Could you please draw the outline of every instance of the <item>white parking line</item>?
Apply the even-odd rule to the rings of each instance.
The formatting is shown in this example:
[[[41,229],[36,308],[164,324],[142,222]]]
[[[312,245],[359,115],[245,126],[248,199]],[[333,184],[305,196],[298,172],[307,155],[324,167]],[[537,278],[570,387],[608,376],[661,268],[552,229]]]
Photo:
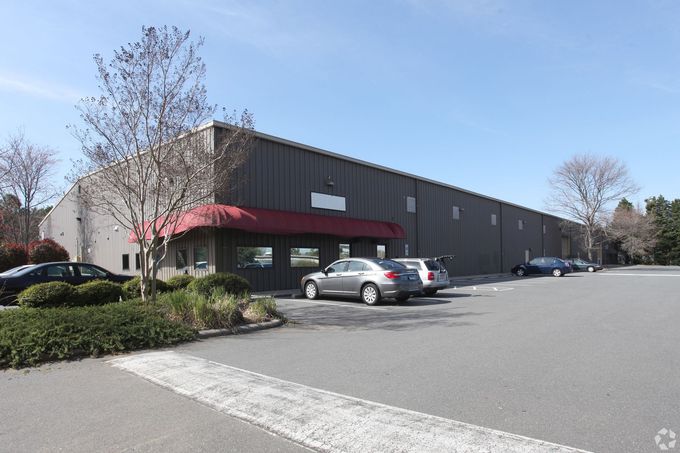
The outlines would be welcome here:
[[[483,291],[500,292],[514,290],[513,287],[489,286],[453,286],[452,289],[472,291]]]
[[[349,304],[337,302],[326,302],[304,299],[306,300],[297,300],[298,303],[305,304],[328,305],[360,309],[379,310],[389,310],[383,307],[370,306],[363,304]]]
[[[326,452],[509,452],[582,452],[577,449],[412,411],[313,388],[213,362],[189,355],[165,351],[129,356],[109,361],[113,366],[137,375],[181,395],[185,396],[223,413],[240,419],[311,449]]]
[[[603,273],[600,275],[617,276],[625,276],[646,277],[680,277],[680,274],[646,274],[630,273],[626,273],[606,272],[608,273]]]

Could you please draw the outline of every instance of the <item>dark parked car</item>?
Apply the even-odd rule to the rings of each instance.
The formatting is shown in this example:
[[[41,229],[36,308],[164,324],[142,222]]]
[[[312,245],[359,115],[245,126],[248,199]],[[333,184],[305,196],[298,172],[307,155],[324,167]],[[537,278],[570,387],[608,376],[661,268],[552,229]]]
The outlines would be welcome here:
[[[512,273],[518,276],[522,276],[532,274],[551,274],[556,277],[560,277],[572,271],[571,265],[566,261],[556,257],[537,257],[527,263],[515,265],[511,270]]]
[[[301,279],[302,290],[307,298],[314,299],[320,295],[351,297],[359,298],[368,305],[375,305],[383,298],[394,298],[400,302],[407,300],[411,296],[421,294],[423,286],[417,270],[407,268],[403,265],[392,260],[379,258],[349,258],[336,261],[322,271],[309,274]]]
[[[603,270],[603,266],[599,264],[578,258],[568,260],[572,267],[573,271],[582,271],[595,272],[599,270]]]
[[[56,281],[62,281],[76,285],[95,280],[107,280],[122,283],[133,278],[132,276],[115,274],[94,264],[74,262],[54,262],[32,265],[20,266],[0,274],[0,281],[1,301],[13,301],[15,296],[24,289],[34,284]]]

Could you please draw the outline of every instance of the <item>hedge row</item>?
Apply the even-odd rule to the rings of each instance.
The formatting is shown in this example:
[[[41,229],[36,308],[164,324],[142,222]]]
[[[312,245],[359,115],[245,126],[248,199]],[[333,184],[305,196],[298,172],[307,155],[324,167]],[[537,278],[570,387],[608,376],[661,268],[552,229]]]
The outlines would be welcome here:
[[[134,299],[140,296],[140,277],[135,277],[122,285],[104,280],[98,280],[75,286],[62,282],[52,282],[34,285],[21,292],[17,298],[19,305],[25,307],[47,307],[100,305],[118,301],[122,299]],[[217,288],[228,294],[245,294],[251,290],[248,281],[234,274],[218,273],[196,279],[188,275],[180,275],[173,277],[166,283],[161,280],[156,280],[156,288],[158,293],[186,288],[201,295],[208,297]]]
[[[100,305],[120,301],[123,295],[123,289],[121,285],[113,282],[100,280],[96,280],[76,286],[63,282],[52,282],[34,285],[21,292],[17,298],[19,305],[23,307],[31,307],[42,308],[63,306],[67,307],[93,305]]]
[[[47,310],[28,308],[0,311],[0,368],[9,367],[33,366],[39,362],[85,356],[97,356],[109,353],[170,345],[194,339],[197,331],[180,323],[171,321],[163,317],[156,307],[140,304],[138,300],[119,303],[89,307],[55,308]]]

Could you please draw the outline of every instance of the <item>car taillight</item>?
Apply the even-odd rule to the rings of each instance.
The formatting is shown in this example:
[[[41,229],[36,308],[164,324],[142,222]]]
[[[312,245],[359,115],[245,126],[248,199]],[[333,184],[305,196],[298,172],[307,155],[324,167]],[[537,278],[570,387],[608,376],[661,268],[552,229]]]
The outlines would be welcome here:
[[[400,274],[396,272],[392,271],[389,271],[384,273],[385,277],[386,277],[389,279],[396,279],[400,277]]]
[[[429,281],[433,281],[435,277],[434,276],[434,272],[430,271],[429,270],[427,277],[427,278]]]

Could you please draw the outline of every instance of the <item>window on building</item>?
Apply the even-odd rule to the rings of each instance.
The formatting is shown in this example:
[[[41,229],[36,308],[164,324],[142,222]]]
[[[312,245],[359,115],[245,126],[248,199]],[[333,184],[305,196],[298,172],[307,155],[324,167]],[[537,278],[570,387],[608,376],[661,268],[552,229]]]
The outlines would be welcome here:
[[[460,218],[460,208],[457,206],[453,206],[452,213],[452,218],[455,220],[459,220]]]
[[[185,249],[179,249],[177,250],[176,251],[176,269],[181,270],[179,269],[184,269],[187,267],[188,263],[187,254],[187,250]]]
[[[141,264],[140,255],[141,254],[137,253],[135,255],[135,269],[138,270],[141,268]]]
[[[194,267],[195,270],[208,270],[208,251],[207,247],[203,246],[198,246],[193,249]]]
[[[290,248],[290,268],[319,268],[319,263],[320,249],[318,248],[292,247],[294,248]]]
[[[519,230],[523,230],[524,228],[524,220],[520,220],[522,219],[518,220],[518,228]]]
[[[386,256],[386,246],[383,244],[378,244],[376,250],[376,257],[384,259]]]
[[[416,198],[414,197],[406,197],[406,209],[408,213],[416,213]]]
[[[237,247],[237,268],[242,269],[265,269],[273,267],[273,248],[269,246],[263,246],[259,247]]]
[[[122,257],[122,270],[129,270],[130,268],[130,255],[128,254],[123,254]]]
[[[546,227],[546,225],[543,225],[543,234],[545,235],[547,230]]]
[[[497,224],[497,218],[496,214],[491,214],[491,224],[492,226],[496,226]]]
[[[338,259],[345,259],[350,257],[350,244],[341,244],[343,243],[339,244],[339,254]]]

